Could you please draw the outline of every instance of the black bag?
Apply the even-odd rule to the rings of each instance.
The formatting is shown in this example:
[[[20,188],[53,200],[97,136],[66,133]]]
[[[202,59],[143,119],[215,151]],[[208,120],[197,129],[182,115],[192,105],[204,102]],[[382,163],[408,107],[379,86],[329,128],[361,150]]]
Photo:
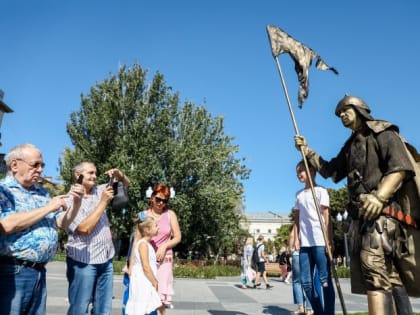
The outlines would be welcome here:
[[[127,206],[129,201],[129,197],[128,195],[127,188],[124,184],[123,182],[115,182],[112,184],[114,192],[114,197],[111,202],[111,206],[113,210],[118,210],[123,208]]]
[[[259,244],[258,246],[254,247],[252,256],[251,260],[251,264],[253,265],[257,265],[259,262],[259,258],[258,251],[259,247],[260,247],[264,244]]]
[[[288,256],[286,252],[282,252],[280,256],[279,263],[281,265],[287,265],[288,261]]]

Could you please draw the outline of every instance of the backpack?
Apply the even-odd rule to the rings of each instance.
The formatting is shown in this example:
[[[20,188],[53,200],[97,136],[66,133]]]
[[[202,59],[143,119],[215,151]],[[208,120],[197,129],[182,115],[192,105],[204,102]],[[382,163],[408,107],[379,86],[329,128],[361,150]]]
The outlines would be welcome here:
[[[258,249],[264,244],[259,244],[258,246],[254,247],[252,256],[251,260],[251,264],[253,265],[257,265],[259,261]]]

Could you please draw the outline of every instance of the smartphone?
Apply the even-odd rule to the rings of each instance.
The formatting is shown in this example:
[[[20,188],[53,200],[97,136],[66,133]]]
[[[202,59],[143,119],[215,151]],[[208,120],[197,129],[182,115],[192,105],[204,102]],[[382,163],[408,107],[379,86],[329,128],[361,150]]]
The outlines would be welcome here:
[[[112,186],[113,184],[114,178],[112,175],[110,178],[107,186]]]
[[[76,182],[78,184],[82,184],[84,176],[82,174],[80,175],[79,176]]]

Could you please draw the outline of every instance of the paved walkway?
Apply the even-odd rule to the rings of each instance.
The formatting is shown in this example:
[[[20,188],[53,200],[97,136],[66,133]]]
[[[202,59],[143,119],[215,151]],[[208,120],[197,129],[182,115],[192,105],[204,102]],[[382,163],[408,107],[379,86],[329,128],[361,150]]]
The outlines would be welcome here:
[[[295,309],[292,298],[292,286],[278,281],[276,278],[270,278],[270,282],[275,288],[267,290],[263,287],[259,289],[241,289],[239,277],[222,277],[215,280],[183,279],[175,279],[174,309],[167,309],[167,315],[257,315],[261,314],[282,315],[289,315],[290,311]],[[47,309],[47,315],[65,315],[67,308],[67,284],[65,276],[65,264],[61,262],[52,262],[47,265],[47,286],[48,290]],[[342,290],[346,308],[348,313],[367,311],[367,301],[365,296],[350,293],[349,279],[340,279],[340,286]],[[121,315],[122,296],[124,288],[122,284],[122,276],[114,276],[114,295],[112,315]],[[412,304],[415,312],[420,312],[420,299],[412,299]],[[341,305],[337,294],[336,303],[336,314],[342,313]]]

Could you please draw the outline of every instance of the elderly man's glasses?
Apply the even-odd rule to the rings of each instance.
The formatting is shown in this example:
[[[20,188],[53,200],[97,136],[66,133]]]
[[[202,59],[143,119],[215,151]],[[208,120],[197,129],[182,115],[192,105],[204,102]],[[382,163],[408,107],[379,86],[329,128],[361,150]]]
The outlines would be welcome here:
[[[155,202],[157,203],[161,203],[161,202],[166,204],[166,202],[167,204],[169,200],[168,199],[164,199],[157,197],[155,197]]]
[[[41,167],[42,168],[46,167],[44,162],[36,162],[30,163],[23,159],[15,159],[21,161],[22,161],[32,168],[37,169]]]

